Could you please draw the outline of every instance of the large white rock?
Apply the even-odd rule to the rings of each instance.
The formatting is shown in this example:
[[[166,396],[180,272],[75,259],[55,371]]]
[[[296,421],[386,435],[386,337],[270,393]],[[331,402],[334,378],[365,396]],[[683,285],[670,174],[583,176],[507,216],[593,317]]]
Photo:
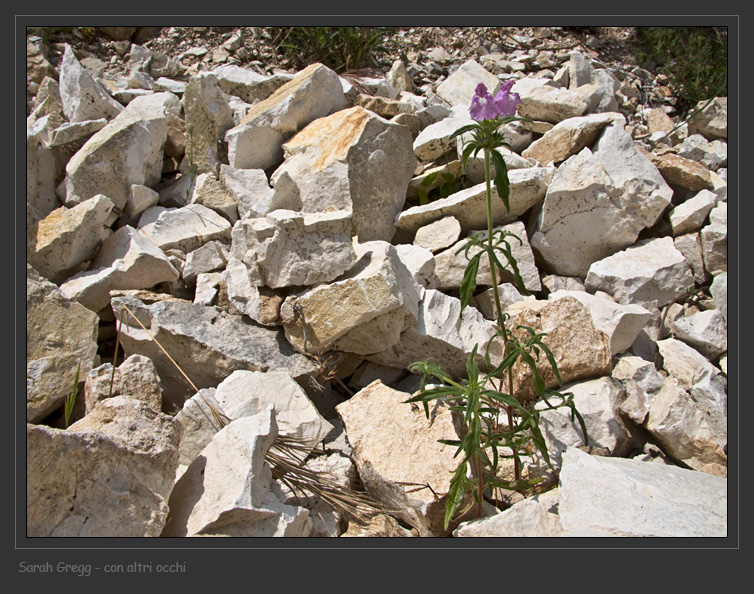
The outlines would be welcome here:
[[[275,189],[270,208],[309,212],[325,212],[329,210],[346,210],[352,212],[355,233],[361,242],[377,240],[390,241],[395,231],[395,220],[404,205],[407,188],[415,168],[411,132],[404,126],[390,122],[360,107],[352,107],[311,123],[284,145],[286,160],[270,178]]]
[[[451,215],[458,220],[464,233],[487,228],[487,220],[486,183],[481,183],[424,205],[415,206],[400,212],[396,220],[397,229],[411,233],[416,232],[421,227]],[[514,221],[543,199],[556,171],[554,167],[533,167],[522,169],[516,169],[508,172],[510,187],[509,203],[510,212],[506,208],[493,185],[491,192],[493,225],[495,226]]]
[[[642,230],[653,225],[660,217],[674,194],[653,164],[637,151],[630,136],[622,127],[611,125],[604,130],[593,151],[585,148],[565,161],[556,171],[537,216],[530,219],[529,228],[532,247],[553,273],[584,278],[591,264],[633,244]]]
[[[70,205],[79,203],[98,194],[104,194],[120,209],[124,208],[128,200],[131,186],[137,184],[152,187],[160,181],[163,162],[163,147],[167,139],[168,114],[178,115],[180,107],[178,98],[171,93],[163,92],[136,98],[114,119],[106,126],[94,134],[70,160],[66,167],[65,190],[65,204]]]
[[[270,409],[253,416],[235,420],[218,432],[176,483],[169,500],[170,512],[162,537],[197,536],[273,537],[277,536],[304,537],[309,535],[312,526],[307,509],[285,505],[275,493],[271,469],[265,458],[278,434],[274,411]]]
[[[694,280],[689,264],[676,248],[670,236],[638,241],[635,245],[591,264],[586,275],[585,286],[589,292],[603,291],[613,296],[620,304],[637,304],[653,302],[660,307],[673,302],[689,293],[694,287]]]
[[[230,240],[232,227],[229,221],[214,211],[201,204],[191,204],[178,208],[167,208],[160,206],[155,206],[146,210],[139,220],[138,230],[147,237],[162,250],[177,249],[186,252],[192,251],[213,240]]]
[[[124,110],[123,106],[114,99],[105,89],[80,63],[76,58],[70,45],[66,44],[60,69],[60,95],[63,102],[63,108],[68,121],[75,122],[104,118],[111,120]]]
[[[79,380],[83,382],[89,372],[96,365],[98,326],[99,319],[96,314],[78,303],[67,299],[56,286],[39,275],[31,266],[27,264],[26,279],[26,412],[27,422],[40,422],[63,403],[72,390],[77,368],[80,362]]]
[[[602,331],[610,338],[611,352],[613,356],[624,352],[632,345],[645,325],[652,316],[651,312],[638,305],[620,304],[605,298],[582,291],[559,290],[549,294],[548,299],[553,300],[568,296],[573,297],[588,307],[596,328]]]
[[[186,399],[196,393],[175,366],[176,363],[199,389],[215,386],[239,368],[252,371],[287,370],[296,380],[304,380],[315,371],[312,363],[304,356],[295,352],[283,339],[282,332],[244,322],[241,317],[228,314],[216,308],[178,301],[160,301],[148,306],[135,297],[123,296],[112,299],[112,305],[117,319],[124,313],[120,339],[126,355],[137,353],[152,359],[163,383],[166,408],[180,409]],[[124,310],[125,305],[149,330],[150,335]],[[159,342],[175,363],[170,360],[151,338]]]
[[[687,343],[712,361],[728,350],[726,321],[719,309],[711,309],[702,311],[674,320],[672,325],[677,338]]]
[[[711,282],[710,290],[713,300],[717,308],[723,315],[723,317],[726,322],[726,329],[727,327],[727,302],[728,304],[727,289],[728,283],[727,272],[723,272],[715,276],[712,283]]]
[[[446,496],[450,486],[450,480],[459,460],[454,457],[455,447],[439,443],[439,439],[458,439],[453,423],[451,412],[446,404],[430,405],[431,416],[427,419],[421,404],[404,404],[411,395],[388,387],[378,380],[336,407],[353,450],[360,477],[368,492],[376,499],[388,507],[397,509],[400,517],[418,530],[421,536],[447,536],[443,527]],[[428,488],[416,489],[424,484]]]
[[[713,192],[709,190],[702,190],[692,197],[673,208],[669,215],[670,222],[674,236],[699,230],[705,222],[709,213],[715,205],[718,199],[717,195]]]
[[[484,83],[489,93],[496,95],[500,87],[499,79],[474,60],[470,59],[462,64],[446,79],[437,86],[436,94],[452,106],[457,105],[470,106],[476,88],[479,83]]]
[[[698,381],[705,374],[716,374],[721,371],[711,363],[699,352],[681,340],[674,338],[668,338],[657,342],[658,349],[662,359],[663,368],[672,376],[678,380],[680,385],[684,389],[688,389]]]
[[[461,112],[453,111],[450,117],[444,118],[437,122],[426,126],[413,141],[413,149],[417,158],[423,161],[432,161],[439,158],[444,154],[456,148],[457,144],[455,140],[450,140],[450,136],[458,129],[463,126],[474,123],[474,121],[467,115]]]
[[[512,92],[518,93],[522,101],[517,110],[519,116],[541,121],[549,122],[554,124],[570,118],[582,116],[587,110],[589,104],[577,91],[559,88],[546,79],[538,79],[526,77],[518,80],[512,87]]]
[[[332,70],[321,64],[316,63],[307,67],[265,99],[253,106],[239,124],[228,130],[224,138],[228,144],[229,166],[239,169],[267,169],[283,160],[283,143],[311,122],[345,108],[346,100],[339,77]]]
[[[265,217],[241,219],[233,228],[231,254],[249,268],[251,277],[258,277],[262,285],[272,288],[295,286],[309,286],[334,280],[352,267],[357,258],[351,238],[353,227],[350,213],[346,211],[337,211],[318,213],[301,213],[283,209],[273,211]]]
[[[91,413],[65,430],[59,430],[40,425],[26,425],[27,537],[156,537],[161,533],[168,515],[168,498],[173,487],[178,460],[177,446],[180,439],[180,428],[172,418],[128,397],[119,396],[100,403]]]
[[[574,448],[568,448],[564,455],[560,478],[558,511],[564,531],[563,536],[580,537],[727,537],[727,480],[707,474],[665,465],[618,458],[593,457]]]
[[[179,279],[179,273],[172,265],[165,254],[146,236],[130,226],[123,226],[104,241],[89,270],[74,275],[60,286],[61,291],[69,298],[77,301],[93,311],[98,312],[110,304],[110,291],[116,289],[148,289],[162,282],[170,282]]]
[[[394,246],[382,240],[355,245],[358,261],[341,279],[329,284],[322,284],[288,298],[281,309],[285,309],[284,321],[286,337],[297,350],[315,353],[334,349],[365,355],[378,352],[394,345],[400,338],[403,331],[417,321],[420,287],[411,273],[401,261]],[[306,346],[304,334],[304,320],[306,325]]]
[[[239,216],[241,218],[262,216],[270,212],[273,193],[266,175],[262,169],[237,169],[221,163],[220,170],[220,181],[228,192],[232,195],[236,202]]]
[[[38,223],[34,252],[29,255],[28,262],[43,276],[55,282],[60,282],[66,279],[77,267],[94,258],[103,241],[113,233],[110,227],[114,220],[112,214],[113,202],[104,195],[98,195],[70,208],[63,206],[55,210]]]
[[[727,455],[724,450],[727,445],[727,426],[724,414],[719,404],[711,402],[698,391],[690,394],[680,386],[677,379],[671,377],[666,379],[663,387],[652,400],[645,424],[646,429],[659,443],[667,454],[696,470],[722,477],[727,477]]]
[[[557,511],[557,498],[554,505],[550,502],[553,498],[550,491],[541,496],[537,495],[519,502],[502,512],[492,516],[461,523],[453,533],[453,537],[537,537],[546,538],[562,536],[563,531]]]
[[[332,425],[323,418],[302,388],[286,370],[257,371],[237,370],[218,384],[214,397],[220,406],[222,411],[232,419],[236,419],[257,414],[267,409],[270,405],[274,407],[279,434],[306,443],[311,450],[333,429]]]
[[[217,77],[210,73],[201,73],[191,78],[186,86],[182,102],[185,117],[186,139],[186,154],[182,166],[189,173],[207,173],[219,174],[220,158],[218,154],[218,142],[222,140],[226,132],[234,126],[232,111],[224,94],[219,86]]]

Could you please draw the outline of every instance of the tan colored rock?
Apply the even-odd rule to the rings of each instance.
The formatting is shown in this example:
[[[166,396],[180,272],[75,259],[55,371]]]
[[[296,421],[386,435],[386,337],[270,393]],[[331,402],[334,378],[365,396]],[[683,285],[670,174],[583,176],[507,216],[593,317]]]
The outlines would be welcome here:
[[[281,309],[287,339],[297,350],[315,353],[333,349],[365,355],[385,350],[399,341],[401,332],[416,323],[418,314],[419,286],[407,268],[401,263],[395,248],[386,242],[368,242],[355,245],[358,261],[342,279],[331,283],[318,285],[307,291],[288,298]],[[304,329],[301,313],[306,322],[306,345],[304,345]]]
[[[34,253],[29,258],[29,263],[44,276],[54,282],[60,282],[69,276],[80,265],[94,258],[103,241],[113,233],[110,227],[114,220],[111,214],[114,205],[105,195],[98,195],[72,208],[63,206],[55,210],[39,222]]]
[[[647,127],[651,135],[652,134],[658,132],[670,133],[674,125],[672,121],[665,111],[659,108],[649,109],[646,115],[647,123]]]
[[[354,451],[354,455],[361,479],[370,494],[384,505],[401,510],[397,515],[419,531],[420,536],[445,536],[446,532],[443,527],[446,497],[453,472],[459,463],[454,457],[455,447],[438,443],[438,439],[458,439],[449,408],[445,405],[430,406],[430,418],[426,419],[423,407],[419,404],[404,404],[409,394],[389,388],[377,380],[340,405],[336,407]],[[425,484],[429,488],[415,489]]]
[[[508,312],[511,316],[508,326],[513,329],[520,325],[530,327],[537,333],[545,332],[544,344],[552,351],[563,383],[567,383],[582,379],[588,379],[610,374],[612,369],[610,339],[604,332],[596,328],[588,307],[573,297],[568,296],[552,301],[523,301],[509,308]],[[514,396],[523,401],[536,399],[533,376],[530,368],[520,359],[514,366]],[[558,382],[547,359],[540,356],[538,368],[547,388],[558,388]],[[522,329],[512,330],[519,339],[524,340],[530,335]]]
[[[77,303],[66,298],[55,285],[40,276],[32,267],[27,264],[26,309],[26,408],[27,422],[40,422],[62,404],[65,398],[72,390],[78,364],[81,364],[79,378],[82,383],[96,363],[98,327],[99,319],[96,314]]]
[[[45,426],[27,425],[27,462],[26,471],[27,493],[27,537],[156,537],[161,533],[168,515],[168,497],[173,487],[178,460],[177,446],[180,439],[180,428],[172,418],[130,398],[119,396],[102,402],[88,415],[66,430],[57,430]]]
[[[705,166],[698,162],[672,153],[666,153],[659,156],[655,156],[652,160],[662,175],[668,183],[688,189],[692,191],[698,192],[705,189],[713,189],[713,185],[710,178],[710,172]]]

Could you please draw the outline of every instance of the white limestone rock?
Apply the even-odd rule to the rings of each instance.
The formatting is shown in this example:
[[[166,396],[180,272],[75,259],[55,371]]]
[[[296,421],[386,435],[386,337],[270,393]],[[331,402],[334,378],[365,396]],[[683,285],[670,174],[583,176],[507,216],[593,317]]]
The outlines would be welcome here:
[[[274,411],[270,409],[253,416],[235,420],[219,431],[186,470],[176,484],[170,496],[170,513],[161,537],[198,536],[272,537],[277,536],[304,537],[310,535],[311,523],[308,510],[284,504],[275,492],[271,469],[265,457],[278,434]]]
[[[689,264],[675,247],[672,238],[668,237],[637,241],[635,245],[595,262],[589,267],[585,283],[588,292],[594,292],[600,290],[612,295],[620,303],[626,304],[654,302],[661,307],[687,295],[694,287],[694,281]]]
[[[239,218],[257,217],[267,215],[271,210],[271,203],[273,192],[266,175],[262,169],[237,169],[221,163],[220,168],[220,180],[225,188],[236,201]]]
[[[669,377],[653,399],[645,423],[646,429],[657,441],[667,454],[696,470],[721,477],[727,477],[727,455],[724,450],[727,445],[727,424],[721,407],[715,405],[699,390],[691,393],[682,388],[676,378]]]
[[[584,115],[589,105],[577,91],[559,88],[554,85],[546,79],[538,79],[526,77],[518,80],[512,87],[511,91],[519,94],[522,101],[517,110],[519,116],[555,124],[567,119]]]
[[[561,275],[585,277],[591,264],[633,244],[642,230],[653,225],[660,217],[670,201],[673,193],[654,165],[637,151],[630,136],[622,127],[611,125],[605,128],[593,151],[587,148],[566,160],[556,171],[540,209],[530,220],[529,227],[532,246],[545,263],[550,272]]]
[[[104,241],[91,265],[90,269],[72,276],[60,286],[61,291],[69,298],[77,301],[93,311],[98,312],[110,304],[110,291],[118,289],[148,289],[160,283],[174,281],[179,278],[179,274],[162,250],[157,247],[149,238],[130,226],[123,226]]]
[[[461,225],[455,217],[448,216],[422,227],[417,230],[414,240],[414,244],[427,249],[435,253],[451,246],[458,241],[461,231]]]
[[[468,109],[476,88],[479,83],[484,83],[489,93],[496,95],[500,87],[499,79],[474,60],[470,59],[462,64],[446,79],[437,86],[436,94],[452,106],[461,105]]]
[[[455,377],[465,376],[466,370],[466,363],[475,346],[478,346],[478,363],[484,365],[484,349],[495,334],[494,325],[483,317],[481,313],[472,307],[466,307],[461,318],[461,300],[434,289],[428,289],[419,303],[416,323],[404,331],[396,343],[367,357],[371,361],[391,367],[407,369],[412,363],[432,358],[438,361],[444,371]],[[491,363],[496,366],[502,359],[502,346],[496,341],[490,349]]]
[[[528,240],[523,222],[515,222],[502,226],[502,229],[516,236],[507,238],[511,248],[511,252],[517,263],[518,269],[524,284],[524,288],[528,291],[541,291],[541,283],[533,252]],[[435,273],[438,279],[438,289],[456,289],[460,287],[468,261],[464,253],[455,253],[466,244],[468,240],[461,240],[453,246],[435,256]],[[491,286],[492,282],[488,256],[483,255],[477,272],[477,286]],[[514,276],[510,268],[506,266],[504,270],[497,269],[497,283],[514,283]],[[481,248],[471,248],[467,254],[472,257],[481,252]],[[502,264],[507,265],[507,261],[504,256],[498,256]],[[486,231],[481,234],[486,237]]]
[[[272,175],[271,182],[275,189],[271,208],[313,213],[334,210],[346,210],[352,213],[354,228],[360,242],[377,240],[390,241],[395,233],[395,220],[404,205],[407,188],[415,168],[411,132],[405,127],[388,121],[360,107],[353,107],[319,119],[310,124],[284,145],[286,160]]]
[[[195,174],[206,173],[219,174],[220,158],[218,152],[218,142],[224,138],[226,132],[234,126],[232,111],[215,75],[204,72],[190,78],[183,95],[182,104],[185,115],[186,141],[186,154],[181,168],[188,174],[192,168]]]
[[[178,208],[167,208],[160,206],[155,206],[146,210],[139,220],[138,230],[145,235],[162,250],[177,249],[186,252],[192,251],[213,240],[224,240],[228,242],[231,238],[231,225],[229,221],[214,211],[200,204],[191,204]]]
[[[511,537],[515,538],[530,537],[550,538],[562,536],[563,529],[558,514],[549,510],[550,506],[546,504],[541,496],[534,496],[515,504],[505,511],[495,515],[461,523],[453,533],[453,537],[488,537],[497,538]]]
[[[35,249],[27,260],[40,274],[54,282],[60,283],[74,273],[77,267],[95,258],[101,245],[113,232],[110,226],[115,220],[111,214],[114,206],[112,201],[104,195],[97,195],[71,208],[61,206],[40,221],[37,227]]]
[[[564,530],[563,536],[579,537],[727,537],[727,480],[700,472],[658,464],[618,458],[593,457],[575,448],[568,448],[563,457],[563,464],[560,476],[558,513]]]
[[[111,120],[124,110],[123,106],[114,99],[105,89],[78,61],[71,46],[66,43],[60,70],[60,94],[67,119],[71,122],[78,122],[103,118]]]
[[[710,360],[714,360],[727,350],[727,325],[722,312],[716,309],[702,311],[674,320],[672,324],[674,331],[675,337],[685,342],[701,353]]]
[[[280,331],[244,322],[240,316],[228,314],[218,309],[181,301],[159,301],[147,306],[136,297],[122,296],[111,299],[116,318],[124,313],[121,331],[121,343],[126,355],[137,353],[148,357],[153,361],[162,380],[166,409],[180,409],[187,398],[196,393],[175,366],[176,363],[198,388],[214,387],[234,371],[240,369],[252,371],[286,370],[297,380],[305,381],[316,370],[308,358],[295,352],[284,340]],[[169,353],[175,363],[171,362],[143,328],[124,309],[124,305],[140,319],[153,338]]]
[[[715,276],[711,284],[710,289],[711,294],[716,307],[722,314],[727,327],[727,305],[728,301],[727,286],[727,272],[723,272]]]
[[[163,148],[167,139],[167,127],[168,113],[178,114],[180,108],[178,98],[170,92],[152,94],[135,99],[114,119],[106,126],[94,134],[70,160],[66,167],[65,190],[65,205],[75,205],[98,194],[105,194],[119,209],[123,209],[128,201],[131,185],[136,184],[153,187],[160,181],[163,162]]]
[[[699,230],[705,222],[709,213],[715,205],[718,198],[716,194],[709,190],[701,190],[701,191],[672,209],[669,216],[670,222],[674,236],[692,232]]]
[[[560,163],[586,147],[591,147],[605,127],[610,124],[625,126],[625,116],[619,113],[603,113],[571,118],[560,122],[531,144],[522,153],[523,157],[535,160],[545,165]]]
[[[100,401],[117,396],[125,396],[142,402],[155,411],[160,412],[162,405],[162,388],[160,379],[151,360],[141,355],[135,354],[127,358],[114,370],[112,363],[106,363],[90,371],[86,378],[85,391],[85,408],[86,414],[90,413]]]
[[[265,217],[241,219],[233,228],[231,254],[249,268],[251,275],[260,278],[262,284],[271,288],[278,288],[294,286],[309,286],[332,281],[351,268],[357,259],[351,236],[353,229],[351,214],[345,210],[319,213],[302,213],[281,209],[273,211]]]
[[[619,405],[625,398],[625,390],[619,381],[610,377],[603,377],[564,385],[560,391],[573,393],[573,400],[586,425],[589,445],[598,448],[607,448],[612,456],[625,457],[643,444],[634,428],[624,419]],[[561,467],[562,455],[568,448],[586,445],[580,425],[576,419],[571,419],[571,410],[566,407],[552,410],[542,403],[536,407],[540,412],[540,425],[553,465],[557,468]]]
[[[400,340],[402,332],[414,324],[418,318],[418,305],[421,288],[405,265],[400,261],[395,247],[386,242],[374,241],[355,245],[357,260],[354,266],[340,279],[329,284],[321,284],[287,298],[281,309],[287,339],[297,350],[315,353],[334,349],[364,355],[375,353],[390,347]],[[306,323],[306,345],[304,345],[304,329],[302,315]]]
[[[463,233],[486,228],[487,224],[486,183],[481,183],[424,205],[415,206],[400,212],[396,220],[397,228],[412,234],[421,227],[451,215],[460,222]],[[524,169],[516,169],[508,172],[510,187],[509,203],[511,211],[507,211],[494,186],[491,191],[493,225],[497,226],[514,221],[543,199],[556,171],[554,167],[532,167]]]
[[[159,413],[144,404],[123,396],[102,401],[91,413],[64,431],[41,425],[27,425],[26,456],[27,504],[26,526],[28,537],[155,537],[160,535],[168,516],[168,498],[173,487],[178,460],[177,446],[180,439],[180,428],[170,416]]]
[[[714,276],[727,271],[727,245],[728,241],[727,224],[727,202],[721,202],[711,210],[709,214],[709,224],[703,227],[700,231],[703,257],[705,266],[708,273]]]

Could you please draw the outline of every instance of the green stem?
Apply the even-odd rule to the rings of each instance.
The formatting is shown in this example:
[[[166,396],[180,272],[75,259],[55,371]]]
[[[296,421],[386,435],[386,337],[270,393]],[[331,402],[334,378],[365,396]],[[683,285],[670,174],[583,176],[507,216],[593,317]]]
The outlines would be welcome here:
[[[508,346],[508,336],[507,329],[505,325],[499,295],[496,268],[490,252],[488,255],[489,259],[490,271],[498,325],[502,332],[505,349],[507,350]],[[484,148],[487,207],[488,245],[489,243],[491,253],[493,248],[492,229],[492,206],[491,183],[491,170],[489,150]],[[520,460],[516,449],[514,446],[513,451],[515,466],[515,480],[520,480]],[[513,422],[510,407],[507,407],[509,432],[512,440],[514,436],[513,429]],[[508,368],[508,374],[509,394],[513,395],[513,375],[512,366]]]

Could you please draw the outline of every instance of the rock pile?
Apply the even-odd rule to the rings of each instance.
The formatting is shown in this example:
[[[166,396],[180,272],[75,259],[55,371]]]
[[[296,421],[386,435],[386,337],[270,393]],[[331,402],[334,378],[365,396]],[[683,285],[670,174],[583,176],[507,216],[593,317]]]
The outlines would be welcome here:
[[[30,43],[28,69],[35,93],[27,124],[27,529],[30,536],[718,536],[727,535],[727,99],[718,97],[688,123],[670,119],[671,96],[659,93],[655,107],[642,106],[651,73],[608,66],[586,52],[534,50],[450,57],[436,50],[389,64],[384,75],[355,82],[317,63],[297,72],[261,73],[226,60],[235,52],[229,38],[224,60],[201,60],[204,54],[185,52],[178,60],[133,42],[126,50],[125,74],[109,79],[67,45],[56,68]],[[458,378],[471,351],[494,336],[489,267],[480,266],[476,299],[460,318],[459,289],[467,260],[458,252],[468,234],[485,229],[485,183],[478,161],[459,166],[460,143],[447,137],[469,120],[468,103],[479,81],[491,89],[512,77],[528,121],[509,124],[510,212],[493,190],[495,224],[517,235],[514,251],[529,297],[520,294],[501,270],[501,295],[512,322],[546,333],[564,382],[585,420],[593,455],[580,451],[584,436],[568,415],[542,408],[540,423],[560,476],[557,488],[531,498],[512,497],[505,512],[490,507],[482,519],[441,526],[455,449],[437,441],[457,438],[462,429],[449,409],[439,404],[427,419],[421,407],[401,403],[419,388],[407,366],[432,356]],[[292,492],[270,461],[283,436],[303,443],[310,463],[350,489],[361,483],[385,511],[364,529],[314,495]],[[81,391],[72,426],[63,428],[60,411],[80,366]],[[521,398],[532,397],[532,378],[520,368],[514,380]],[[541,368],[549,388],[558,385],[547,362]],[[526,472],[550,473],[533,457]],[[419,204],[419,189],[431,198]]]

